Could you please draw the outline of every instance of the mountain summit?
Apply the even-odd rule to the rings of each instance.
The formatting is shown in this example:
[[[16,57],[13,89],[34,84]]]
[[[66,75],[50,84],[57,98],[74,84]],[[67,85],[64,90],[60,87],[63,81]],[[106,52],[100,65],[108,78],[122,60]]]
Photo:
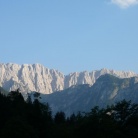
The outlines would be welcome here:
[[[138,76],[136,73],[132,72],[128,72],[111,70],[105,69],[97,70],[90,72],[85,71],[83,72],[76,72],[65,75],[62,73],[58,71],[53,69],[49,69],[40,64],[25,64],[21,65],[10,63],[5,64],[1,63],[0,66],[0,86],[7,90],[14,90],[18,88],[23,92],[35,91],[46,94],[54,93],[52,92],[63,90],[70,87],[74,85],[85,84],[93,85],[100,76],[106,74],[110,74],[120,78],[128,78],[136,76]]]

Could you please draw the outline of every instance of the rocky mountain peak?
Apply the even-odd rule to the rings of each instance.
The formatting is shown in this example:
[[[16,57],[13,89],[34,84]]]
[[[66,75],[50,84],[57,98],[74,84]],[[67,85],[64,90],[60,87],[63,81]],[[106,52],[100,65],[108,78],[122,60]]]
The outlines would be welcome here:
[[[135,76],[138,76],[138,75],[132,72],[117,71],[105,69],[105,68],[100,70],[89,72],[88,71],[78,72],[71,73],[67,75],[65,75],[61,72],[57,70],[51,69],[49,69],[40,64],[26,64],[20,65],[12,63],[6,63],[8,64],[1,63],[0,66],[0,86],[1,86],[7,90],[14,90],[18,88],[23,92],[34,91],[40,92],[42,93],[49,94],[55,91],[57,91],[62,90],[74,85],[85,84],[93,85],[98,78],[102,75],[106,74],[110,74],[116,76],[120,78],[127,78]]]

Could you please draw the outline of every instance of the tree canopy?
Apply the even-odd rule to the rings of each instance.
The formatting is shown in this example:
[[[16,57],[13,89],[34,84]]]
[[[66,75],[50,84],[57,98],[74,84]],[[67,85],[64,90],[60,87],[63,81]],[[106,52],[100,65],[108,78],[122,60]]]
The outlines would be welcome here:
[[[105,109],[101,109],[97,107],[92,108],[90,112],[84,113],[78,112],[78,114],[73,114],[69,117],[66,117],[64,112],[60,111],[53,115],[51,109],[48,104],[44,104],[40,103],[38,99],[36,99],[32,102],[30,97],[25,101],[21,93],[17,90],[18,91],[12,91],[6,96],[0,93],[0,138],[58,138],[82,138],[86,137],[95,138],[114,138],[118,137],[127,138],[138,138],[138,105],[133,103],[129,101],[124,100],[116,103],[115,105],[109,106]],[[39,94],[36,94],[36,97],[39,97]]]

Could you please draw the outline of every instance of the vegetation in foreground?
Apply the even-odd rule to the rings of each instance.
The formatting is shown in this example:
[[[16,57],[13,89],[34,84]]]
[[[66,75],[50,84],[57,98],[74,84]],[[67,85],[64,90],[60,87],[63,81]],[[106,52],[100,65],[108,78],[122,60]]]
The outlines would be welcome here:
[[[32,103],[30,96],[25,102],[22,95],[18,91],[12,91],[6,96],[0,93],[0,138],[85,138],[117,138],[115,137],[122,138],[138,138],[138,104],[132,104],[131,101],[126,101],[124,100],[115,104],[116,105],[109,106],[105,109],[99,109],[99,107],[95,107],[88,113],[84,113],[78,112],[78,115],[73,114],[69,117],[66,118],[64,112],[58,112],[53,118],[49,104],[45,105],[39,102],[37,98]]]

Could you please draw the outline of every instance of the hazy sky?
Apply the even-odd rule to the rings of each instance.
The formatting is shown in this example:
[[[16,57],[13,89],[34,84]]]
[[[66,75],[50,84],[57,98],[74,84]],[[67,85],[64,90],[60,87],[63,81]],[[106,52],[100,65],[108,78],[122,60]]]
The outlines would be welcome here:
[[[138,0],[0,0],[0,63],[7,63],[9,62],[21,64],[28,63],[28,64],[37,63],[43,64],[45,67],[57,69],[65,74],[76,71],[82,71],[86,70],[90,71],[104,68],[129,71],[130,70],[138,73]]]

